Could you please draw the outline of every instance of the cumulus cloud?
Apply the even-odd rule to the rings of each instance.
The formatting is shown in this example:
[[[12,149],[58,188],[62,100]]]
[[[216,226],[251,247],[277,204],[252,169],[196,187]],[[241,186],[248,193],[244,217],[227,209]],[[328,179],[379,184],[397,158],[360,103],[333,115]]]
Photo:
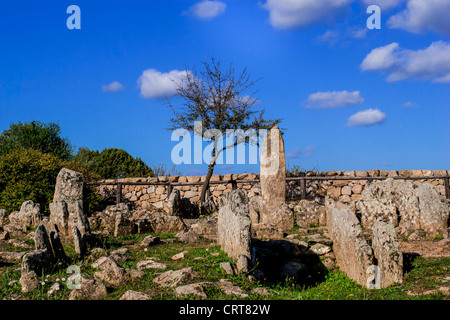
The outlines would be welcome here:
[[[380,123],[385,121],[386,119],[386,114],[378,109],[374,109],[370,108],[371,109],[364,110],[356,113],[348,118],[347,126],[351,127],[364,126],[368,126]]]
[[[412,78],[423,80],[432,80],[433,82],[446,83],[450,83],[450,43],[441,41],[433,42],[427,49],[415,50],[401,49],[398,43],[394,43],[374,49],[366,56],[360,66],[363,71],[382,71],[390,73],[386,81],[392,82]]]
[[[450,0],[408,0],[406,9],[390,17],[388,21],[388,26],[392,28],[402,29],[414,33],[422,33],[430,30],[450,37],[450,21],[449,17],[450,7]]]
[[[359,91],[351,91],[353,92],[345,91],[331,91],[329,92],[318,92],[310,95],[306,102],[306,107],[312,109],[321,109],[338,107],[342,107],[361,104],[364,102],[364,98],[362,98]]]
[[[269,12],[269,20],[271,25],[276,28],[283,29],[289,29],[297,27],[304,27],[317,22],[329,21],[336,17],[345,7],[355,0],[324,0],[320,1],[312,0],[268,0],[261,6]]]
[[[124,90],[124,86],[120,83],[118,81],[114,81],[109,84],[103,85],[102,86],[102,91],[106,93],[109,92],[118,92]]]
[[[388,9],[393,8],[398,6],[402,3],[406,1],[404,0],[363,0],[363,3],[367,5],[368,6],[373,5],[377,5],[382,9]]]
[[[199,19],[203,19],[207,20],[212,19],[220,15],[225,12],[226,8],[226,4],[220,1],[215,1],[205,0],[191,6],[188,11],[184,12],[184,13],[195,17]]]
[[[139,78],[137,82],[140,89],[140,93],[142,97],[146,98],[155,99],[159,99],[176,95],[176,91],[179,83],[185,79],[187,74],[186,71],[173,70],[167,73],[163,73],[155,69],[146,69]]]
[[[420,107],[416,104],[410,101],[407,102],[402,105],[402,106],[406,108],[418,108]]]

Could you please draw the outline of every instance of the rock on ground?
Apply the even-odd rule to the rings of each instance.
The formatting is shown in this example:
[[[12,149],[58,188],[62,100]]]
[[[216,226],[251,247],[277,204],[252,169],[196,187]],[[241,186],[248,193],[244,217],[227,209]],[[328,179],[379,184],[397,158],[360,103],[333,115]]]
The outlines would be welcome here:
[[[220,199],[219,203],[218,224],[218,243],[228,256],[232,258],[236,261],[243,255],[248,260],[247,266],[243,266],[242,270],[236,270],[239,272],[247,272],[249,269],[251,258],[251,222],[249,216],[248,201],[247,197],[241,190],[237,189],[223,195]]]
[[[163,273],[157,277],[153,279],[153,282],[158,284],[164,287],[177,287],[180,283],[190,281],[200,275],[191,268],[191,267],[186,268],[174,271],[173,270],[167,271]]]
[[[69,296],[69,300],[74,300],[78,299],[87,300],[97,300],[107,295],[107,289],[105,285],[101,281],[90,276],[81,274],[80,277],[80,283],[71,292]]]
[[[149,300],[152,298],[149,295],[144,293],[131,290],[127,290],[121,297],[120,300]]]

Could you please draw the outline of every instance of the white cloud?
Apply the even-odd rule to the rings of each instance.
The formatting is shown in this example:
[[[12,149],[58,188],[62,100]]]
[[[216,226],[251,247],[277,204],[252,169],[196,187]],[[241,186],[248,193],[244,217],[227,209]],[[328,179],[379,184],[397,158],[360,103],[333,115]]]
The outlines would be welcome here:
[[[300,147],[296,147],[294,150],[286,153],[286,158],[290,159],[294,159],[298,158],[303,151],[302,150]]]
[[[179,83],[183,81],[186,76],[186,71],[173,70],[167,73],[163,73],[155,69],[146,69],[139,78],[137,82],[139,86],[141,96],[145,98],[159,99],[176,95],[176,91]]]
[[[305,150],[303,150],[299,147],[296,147],[293,151],[289,152],[286,153],[286,158],[291,159],[295,159],[299,158],[303,153],[303,157],[301,158],[307,159],[311,158],[314,154],[316,152],[317,148],[313,146],[307,146]]]
[[[329,92],[318,92],[310,95],[306,102],[306,107],[312,109],[320,109],[349,106],[361,104],[364,102],[364,98],[362,98],[359,91],[355,91],[351,92],[347,91],[333,91]]]
[[[206,20],[214,18],[225,12],[226,8],[226,4],[220,1],[214,1],[204,0],[198,3],[197,3],[190,7],[188,11],[184,12],[184,14],[189,14],[197,18],[202,19],[206,19]]]
[[[363,71],[381,71],[390,72],[387,81],[398,81],[410,78],[414,78],[422,80],[432,80],[433,82],[450,83],[450,44],[442,41],[438,41],[432,43],[428,48],[414,51],[400,48],[398,43],[394,43],[374,49],[369,53],[363,61],[360,66]]]
[[[355,0],[324,0],[320,1],[314,0],[268,0],[261,6],[265,9],[269,11],[269,19],[272,26],[281,29],[289,29],[297,27],[304,27],[314,23],[332,20],[337,14]]]
[[[388,27],[401,29],[415,33],[422,33],[431,30],[444,35],[450,36],[450,0],[408,0],[407,8],[399,13],[391,16],[388,22]]]
[[[386,114],[378,109],[374,109],[370,108],[371,109],[364,110],[356,113],[348,118],[347,126],[351,127],[362,126],[368,126],[380,123],[385,121],[386,119]]]
[[[396,7],[405,1],[406,0],[363,0],[363,3],[369,6],[370,5],[377,5],[382,9],[388,9]]]
[[[106,93],[107,92],[116,92],[124,90],[124,86],[120,83],[118,81],[114,81],[109,84],[105,85],[102,85],[102,91]]]
[[[318,40],[321,42],[325,42],[331,44],[329,45],[333,45],[336,44],[339,40],[340,36],[338,32],[337,31],[327,30],[324,34],[318,37]]]
[[[402,105],[402,106],[406,108],[418,108],[420,107],[416,104],[410,101],[407,102]]]

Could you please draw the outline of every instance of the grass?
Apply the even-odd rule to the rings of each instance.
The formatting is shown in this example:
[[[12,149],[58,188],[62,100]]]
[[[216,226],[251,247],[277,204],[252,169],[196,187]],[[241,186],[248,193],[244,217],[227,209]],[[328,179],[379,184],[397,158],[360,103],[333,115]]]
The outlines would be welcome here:
[[[387,288],[375,290],[370,290],[357,284],[337,269],[330,270],[326,276],[325,280],[311,287],[303,287],[289,280],[282,283],[269,283],[263,284],[257,281],[251,282],[245,274],[231,275],[225,273],[220,266],[220,262],[233,262],[213,241],[204,240],[191,244],[182,243],[174,240],[174,234],[151,234],[161,237],[166,243],[153,246],[146,249],[138,244],[148,233],[115,238],[102,238],[97,247],[102,247],[110,252],[124,246],[129,249],[126,262],[120,265],[125,268],[135,269],[137,262],[152,257],[159,262],[167,264],[167,270],[177,270],[182,268],[191,267],[202,276],[193,282],[202,281],[216,282],[220,279],[228,279],[235,285],[239,286],[248,296],[245,300],[260,300],[264,299],[277,300],[391,300],[429,299],[438,300],[449,298],[438,291],[432,294],[424,295],[408,295],[407,292],[421,292],[437,289],[442,283],[442,279],[450,274],[450,258],[432,259],[418,257],[408,264],[403,283],[393,285]],[[10,286],[10,282],[20,278],[20,263],[0,267],[0,300],[11,295],[19,295],[22,299],[39,300],[55,299],[53,300],[67,299],[70,293],[65,283],[69,277],[65,267],[57,268],[49,274],[44,274],[38,278],[42,284],[40,288],[30,293],[22,293],[19,283]],[[149,294],[154,300],[177,299],[199,299],[195,297],[177,297],[172,288],[163,288],[153,282],[153,279],[165,270],[144,270],[144,276],[131,282],[127,285],[117,288],[108,288],[108,293],[104,300],[117,300],[128,290],[133,290]],[[75,258],[75,252],[71,243],[66,243],[65,248],[67,255],[73,259],[71,263],[80,266],[82,273],[92,275],[96,270],[91,267],[92,261],[80,261]],[[219,288],[212,286],[205,289],[209,299],[217,300],[228,299],[237,299],[237,297],[225,295]],[[271,293],[267,296],[252,294],[250,290],[262,286],[266,287]],[[55,282],[61,283],[61,290],[54,295],[47,297],[47,292]],[[172,256],[186,250],[184,259],[173,261]],[[17,248],[5,247],[1,250],[20,250]]]

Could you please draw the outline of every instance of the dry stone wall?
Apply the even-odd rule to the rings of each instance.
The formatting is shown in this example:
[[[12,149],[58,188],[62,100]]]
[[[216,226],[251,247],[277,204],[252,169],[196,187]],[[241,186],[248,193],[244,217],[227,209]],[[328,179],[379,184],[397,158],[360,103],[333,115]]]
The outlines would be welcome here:
[[[368,184],[368,180],[306,180],[307,199],[331,197],[345,203],[351,203],[361,200],[362,193]],[[146,208],[156,207],[168,212],[169,208],[166,200],[168,192],[166,185],[122,185],[122,199],[134,206]],[[433,176],[440,176],[449,174],[447,170],[409,170],[393,171],[371,170],[369,171],[339,171],[317,172],[307,172],[307,177],[354,177],[386,177]],[[170,177],[130,178],[120,179],[116,182],[128,183],[141,182],[153,183],[158,182],[203,182],[206,176],[172,176]],[[201,185],[190,185],[188,186],[174,186],[172,190],[179,190],[181,198],[186,198],[193,202],[200,200]],[[213,175],[210,181],[251,180],[259,180],[259,174],[246,173],[242,174]],[[302,190],[299,182],[289,181],[286,186],[286,194],[287,200],[300,200]],[[261,194],[260,183],[239,183],[238,187],[250,199]],[[232,190],[232,183],[211,185],[210,190],[211,195],[216,204],[220,196]],[[440,179],[428,179],[426,180],[409,180],[415,183],[430,183],[441,196],[445,196],[444,180]],[[111,195],[115,192],[113,186],[100,186],[100,193],[104,195]],[[116,180],[102,180],[106,182],[113,182]]]

